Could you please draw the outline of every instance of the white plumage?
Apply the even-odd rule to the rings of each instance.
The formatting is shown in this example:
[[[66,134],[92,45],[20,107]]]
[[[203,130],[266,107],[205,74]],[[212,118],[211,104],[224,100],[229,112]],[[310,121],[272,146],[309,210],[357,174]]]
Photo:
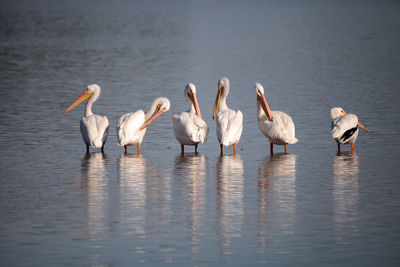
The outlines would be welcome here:
[[[143,110],[138,110],[138,111],[130,113],[125,114],[121,116],[117,124],[118,141],[119,141],[118,145],[121,146],[129,145],[129,146],[141,143],[146,132],[146,128],[139,130],[139,129],[145,122],[145,114]]]
[[[184,93],[185,97],[190,104],[190,108],[187,112],[183,112],[179,114],[175,114],[172,119],[173,122],[174,134],[176,138],[181,145],[182,154],[184,151],[184,145],[195,145],[195,152],[197,152],[197,147],[198,143],[202,142],[203,143],[207,141],[208,131],[208,127],[204,120],[202,119],[196,96],[196,88],[193,83],[189,83],[185,88]]]
[[[281,111],[271,111],[265,98],[263,86],[259,83],[255,83],[255,87],[257,95],[257,114],[259,127],[262,133],[269,139],[270,145],[271,153],[273,153],[273,144],[285,146],[285,153],[287,153],[287,144],[295,144],[298,140],[295,136],[295,127],[292,118],[287,114]]]
[[[107,117],[98,115],[92,113],[92,107],[93,103],[97,100],[101,92],[101,88],[96,84],[92,84],[87,87],[84,91],[63,113],[64,114],[68,112],[85,100],[89,99],[86,104],[84,117],[80,120],[80,129],[82,136],[87,148],[87,152],[89,152],[89,146],[96,148],[101,148],[102,152],[104,150],[104,146],[106,142],[108,134],[109,124]]]
[[[358,121],[358,117],[354,114],[348,114],[340,107],[335,107],[331,109],[331,117],[332,121],[331,126],[331,130],[332,136],[335,140],[338,146],[338,150],[340,153],[340,144],[351,144],[352,152],[354,151],[354,144],[358,136],[359,132],[358,126],[368,132],[370,131],[363,125]]]
[[[133,113],[128,113],[123,115],[119,120],[116,127],[118,138],[118,146],[125,146],[125,152],[127,152],[127,146],[138,145],[138,154],[140,154],[140,145],[146,132],[146,127],[154,121],[158,117],[165,112],[169,110],[170,106],[170,103],[168,99],[163,97],[161,97],[154,100],[148,112],[145,114],[143,110],[139,110]]]
[[[220,144],[221,151],[221,155],[223,154],[223,150],[222,146],[228,146],[233,145],[233,151],[236,155],[236,145],[239,141],[242,133],[243,125],[243,115],[240,110],[236,111],[229,109],[226,103],[226,99],[229,92],[230,87],[228,78],[224,77],[219,80],[218,85],[218,90],[214,106],[213,114],[213,118],[216,117],[216,127],[217,137]]]

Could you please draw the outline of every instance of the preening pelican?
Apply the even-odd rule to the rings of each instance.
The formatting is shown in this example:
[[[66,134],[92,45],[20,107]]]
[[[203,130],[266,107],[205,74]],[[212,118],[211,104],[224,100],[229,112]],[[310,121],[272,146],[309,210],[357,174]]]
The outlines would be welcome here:
[[[93,103],[97,100],[101,92],[101,88],[96,84],[92,84],[87,87],[84,91],[63,113],[64,114],[68,112],[78,105],[82,102],[88,99],[86,104],[84,117],[80,120],[80,130],[87,149],[87,153],[89,153],[89,146],[96,148],[101,148],[102,153],[104,150],[104,146],[106,142],[108,134],[109,124],[107,117],[98,115],[92,113],[92,107]]]
[[[146,127],[152,123],[155,119],[170,109],[170,102],[167,98],[161,97],[154,100],[148,112],[145,114],[143,110],[139,110],[133,113],[128,113],[123,115],[119,120],[116,127],[118,138],[119,143],[117,144],[120,146],[124,146],[125,150],[125,153],[127,153],[127,146],[129,146],[137,144],[137,150],[140,155],[140,145],[142,141],[146,131]]]
[[[273,154],[273,144],[285,146],[285,153],[287,153],[287,144],[295,144],[298,140],[295,136],[295,127],[292,118],[287,114],[281,111],[271,111],[265,98],[263,86],[259,83],[255,83],[255,87],[257,95],[257,115],[258,119],[259,127],[262,133],[269,139],[270,145],[270,153]]]
[[[184,153],[184,145],[195,145],[195,153],[197,153],[197,147],[199,142],[203,143],[207,141],[208,127],[206,123],[202,118],[196,95],[196,87],[192,82],[185,86],[184,95],[185,97],[190,104],[190,108],[187,112],[183,112],[180,114],[175,114],[172,119],[173,123],[174,130],[174,134],[176,138],[181,145],[181,152]]]
[[[217,137],[220,144],[221,156],[223,153],[223,146],[228,146],[233,145],[233,153],[236,154],[236,146],[240,139],[242,133],[243,123],[243,115],[240,110],[236,111],[229,109],[226,103],[226,99],[229,92],[230,85],[229,84],[229,79],[223,76],[218,82],[218,90],[214,106],[213,113],[213,120],[216,116],[216,125]]]
[[[359,132],[358,127],[368,132],[371,132],[365,126],[358,121],[358,117],[354,114],[348,114],[340,107],[335,107],[331,109],[331,120],[332,118],[331,129],[332,137],[335,139],[338,146],[338,154],[340,151],[340,144],[351,144],[351,151],[354,152],[354,144],[357,138]]]

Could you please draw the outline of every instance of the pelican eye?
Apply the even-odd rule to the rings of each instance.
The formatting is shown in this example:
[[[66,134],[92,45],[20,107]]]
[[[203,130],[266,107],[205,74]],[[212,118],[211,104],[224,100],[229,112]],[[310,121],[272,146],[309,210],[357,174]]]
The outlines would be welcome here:
[[[166,109],[164,106],[162,110],[165,111]]]

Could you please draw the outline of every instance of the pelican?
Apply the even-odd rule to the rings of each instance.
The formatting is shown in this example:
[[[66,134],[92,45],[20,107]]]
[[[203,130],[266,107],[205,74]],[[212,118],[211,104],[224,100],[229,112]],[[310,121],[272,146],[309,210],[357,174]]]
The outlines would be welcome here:
[[[176,138],[181,145],[181,152],[184,153],[184,145],[195,145],[195,153],[197,153],[197,147],[199,142],[203,143],[207,141],[208,127],[206,123],[202,118],[196,95],[196,87],[192,82],[186,85],[184,92],[184,96],[190,104],[190,108],[187,112],[183,112],[180,114],[175,114],[172,119],[173,123],[174,130],[174,134]]]
[[[109,124],[107,117],[98,115],[92,113],[92,105],[98,98],[100,96],[101,90],[100,86],[96,84],[88,85],[84,92],[62,113],[65,114],[71,110],[82,102],[88,99],[86,104],[84,116],[80,122],[80,130],[87,149],[87,153],[89,153],[89,146],[96,148],[101,148],[101,151],[104,152],[104,146],[106,142],[108,134]]]
[[[229,92],[229,79],[223,76],[218,82],[218,90],[214,106],[213,113],[213,120],[216,116],[216,126],[217,136],[220,146],[221,155],[223,155],[223,146],[228,146],[233,145],[233,154],[236,155],[236,146],[240,139],[242,133],[243,123],[243,115],[240,110],[236,111],[229,109],[226,103],[226,99]]]
[[[146,132],[146,127],[152,123],[155,119],[170,109],[170,102],[166,97],[161,97],[154,100],[148,112],[145,114],[143,110],[139,110],[135,112],[131,113],[124,114],[119,120],[116,127],[118,138],[119,143],[117,144],[120,146],[124,146],[125,150],[125,153],[127,153],[127,146],[131,146],[137,144],[137,150],[140,155],[140,145],[143,139]]]
[[[287,114],[281,111],[271,111],[265,98],[263,86],[259,83],[255,83],[255,87],[257,95],[257,115],[258,119],[259,127],[262,133],[269,139],[270,145],[270,153],[273,154],[273,144],[285,146],[285,155],[287,152],[287,144],[295,144],[298,140],[295,136],[295,127],[292,118]]]
[[[338,153],[340,153],[340,144],[351,144],[351,151],[354,152],[354,144],[357,138],[359,132],[358,127],[368,132],[371,131],[358,121],[358,117],[354,114],[348,114],[340,107],[335,107],[331,109],[331,120],[332,118],[331,129],[332,137],[335,139],[338,146]]]

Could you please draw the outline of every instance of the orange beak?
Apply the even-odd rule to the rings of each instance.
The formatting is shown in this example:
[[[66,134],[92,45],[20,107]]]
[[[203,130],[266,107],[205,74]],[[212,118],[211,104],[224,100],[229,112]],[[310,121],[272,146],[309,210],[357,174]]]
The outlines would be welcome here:
[[[212,117],[214,120],[217,111],[218,109],[219,104],[222,92],[222,89],[224,88],[220,87],[219,88],[216,98],[213,111],[213,115]]]
[[[362,129],[368,132],[369,132],[371,131],[364,126],[364,125],[359,122],[358,121],[358,126]]]
[[[200,109],[198,103],[197,98],[195,93],[191,94],[188,94],[188,95],[192,102],[195,108],[196,113],[199,118],[202,118],[200,111]]]
[[[264,94],[261,94],[261,96],[257,94],[257,99],[260,103],[260,104],[266,115],[270,121],[273,121],[272,114],[272,113],[266,100]]]
[[[94,93],[89,93],[87,89],[70,105],[63,113],[63,115],[70,111],[71,110],[84,101],[90,98],[93,94]]]
[[[165,112],[163,110],[162,108],[161,110],[159,106],[158,109],[155,113],[150,120],[140,127],[139,130],[143,130],[145,128],[149,125],[156,119]]]

